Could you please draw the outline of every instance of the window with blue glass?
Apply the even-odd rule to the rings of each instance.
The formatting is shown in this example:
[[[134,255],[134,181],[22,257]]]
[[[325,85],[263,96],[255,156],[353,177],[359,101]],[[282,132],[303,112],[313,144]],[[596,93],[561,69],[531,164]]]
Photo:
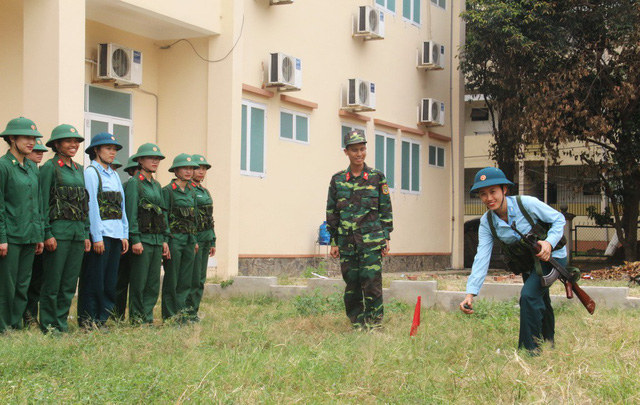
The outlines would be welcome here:
[[[255,176],[261,176],[265,174],[265,147],[266,141],[265,137],[266,119],[266,109],[264,105],[245,100],[242,103],[242,110],[241,115],[242,119],[241,128],[241,173],[246,175]]]
[[[375,168],[383,172],[391,189],[395,188],[395,137],[389,134],[382,132],[376,132],[375,141]]]
[[[280,137],[281,139],[304,143],[309,143],[309,115],[294,111],[282,109],[280,113]]]

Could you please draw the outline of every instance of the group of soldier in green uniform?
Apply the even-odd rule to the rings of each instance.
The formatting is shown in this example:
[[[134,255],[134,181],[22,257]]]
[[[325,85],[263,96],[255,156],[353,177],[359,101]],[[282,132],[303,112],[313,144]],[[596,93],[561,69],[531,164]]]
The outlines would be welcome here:
[[[160,268],[164,261],[164,276],[162,292],[162,319],[181,322],[196,321],[205,281],[208,257],[215,254],[215,237],[211,194],[202,184],[210,165],[204,156],[179,154],[169,169],[177,177],[164,188],[153,178],[161,160],[165,158],[156,144],[142,144],[123,169],[132,177],[123,186],[115,170],[120,164],[114,157],[122,147],[113,135],[105,132],[95,135],[86,151],[92,163],[85,169],[73,159],[84,139],[72,125],[58,125],[45,145],[54,152],[54,156],[37,169],[47,148],[42,143],[42,136],[32,120],[22,117],[10,121],[0,136],[9,144],[9,150],[0,159],[0,333],[37,323],[44,332],[67,332],[71,302],[78,289],[78,323],[83,328],[102,327],[110,318],[123,319],[128,301],[129,317],[133,323],[152,323],[154,308],[160,293]]]

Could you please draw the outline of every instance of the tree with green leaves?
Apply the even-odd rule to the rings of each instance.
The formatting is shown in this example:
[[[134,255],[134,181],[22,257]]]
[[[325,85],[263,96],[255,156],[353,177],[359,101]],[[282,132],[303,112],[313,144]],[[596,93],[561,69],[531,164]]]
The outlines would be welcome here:
[[[624,248],[626,260],[633,261],[638,259],[638,244],[637,233],[640,202],[640,72],[640,3],[635,0],[566,0],[573,6],[565,11],[568,23],[557,31],[569,39],[563,64],[557,67],[542,81],[530,82],[523,93],[528,101],[525,105],[527,125],[531,130],[532,138],[553,152],[559,143],[578,142],[586,146],[573,156],[598,176],[603,192],[608,198],[617,235]]]
[[[463,18],[467,25],[467,40],[461,55],[461,67],[466,76],[469,89],[484,96],[492,119],[494,138],[491,156],[506,173],[515,171],[515,162],[522,157],[523,146],[535,143],[554,160],[560,156],[558,145],[573,142],[586,146],[573,156],[591,171],[597,173],[603,191],[610,201],[617,235],[624,247],[626,260],[637,260],[637,232],[640,197],[640,70],[640,5],[637,0],[571,0],[555,1],[515,0],[511,1],[469,0]]]

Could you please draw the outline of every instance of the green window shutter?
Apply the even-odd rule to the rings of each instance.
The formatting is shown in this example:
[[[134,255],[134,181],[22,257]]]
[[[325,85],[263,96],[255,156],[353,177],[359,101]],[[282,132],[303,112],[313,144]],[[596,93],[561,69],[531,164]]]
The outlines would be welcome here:
[[[403,141],[402,144],[402,156],[401,179],[401,188],[404,190],[410,190],[410,143]]]
[[[299,141],[304,142],[308,142],[309,139],[308,134],[308,118],[303,116],[296,116],[296,139]]]
[[[241,134],[241,170],[247,170],[247,118],[248,116],[247,111],[248,107],[246,105],[242,105],[242,111]]]
[[[385,5],[385,0],[376,0],[376,3],[383,6]]]
[[[264,173],[264,153],[265,111],[259,108],[251,107],[250,149],[251,148],[249,168],[250,172],[260,173]]]
[[[391,138],[386,138],[386,162],[385,167],[386,171],[385,174],[387,178],[388,184],[390,188],[395,188],[395,140]]]
[[[293,139],[293,115],[285,112],[281,112],[280,119],[281,128],[280,131],[280,137],[287,139]]]
[[[436,165],[437,161],[436,160],[436,150],[434,146],[429,146],[429,165]]]
[[[408,18],[406,19],[411,19],[411,1],[413,0],[403,0],[403,17]]]
[[[419,171],[420,167],[419,163],[420,161],[420,146],[417,144],[412,144],[411,157],[411,190],[416,192],[420,190],[420,175]]]
[[[131,102],[132,96],[129,94],[93,86],[88,86],[88,100],[87,111],[89,112],[121,118],[127,119],[131,119]]]
[[[375,138],[375,168],[385,173],[384,149],[385,145],[385,140],[384,136],[376,135]]]
[[[437,165],[441,167],[444,167],[444,163],[445,155],[444,156],[445,151],[444,148],[438,148],[437,151]]]
[[[387,9],[388,9],[393,12],[395,12],[395,0],[387,0]]]
[[[413,21],[418,24],[420,24],[420,8],[421,0],[413,0],[414,2],[413,17]],[[410,0],[404,0],[408,2]]]
[[[345,146],[344,139],[347,133],[352,130],[352,128],[347,126],[344,126],[344,124],[341,128],[341,146],[344,150]]]

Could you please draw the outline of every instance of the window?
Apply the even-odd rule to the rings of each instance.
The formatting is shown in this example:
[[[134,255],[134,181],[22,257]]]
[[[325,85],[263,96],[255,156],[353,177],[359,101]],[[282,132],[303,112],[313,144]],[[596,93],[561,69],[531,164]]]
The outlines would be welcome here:
[[[471,113],[471,121],[488,121],[489,117],[489,115],[488,108],[472,108]]]
[[[444,158],[445,160],[445,152],[444,148],[430,145],[429,148],[429,165],[439,167],[444,167],[445,165]]]
[[[88,146],[92,138],[97,134],[103,132],[108,132],[115,136],[117,141],[122,145],[122,149],[118,151],[116,157],[124,166],[131,155],[133,121],[132,120],[132,93],[116,91],[96,86],[85,85],[85,126],[84,131],[85,137],[88,133],[90,138],[85,140],[84,145]],[[122,181],[126,181],[129,177],[121,167],[117,171]],[[90,162],[88,154],[85,154],[84,165],[87,166]]]
[[[261,176],[265,174],[265,139],[266,117],[266,110],[264,105],[259,104],[245,100],[243,100],[242,107],[241,140],[241,173],[246,175],[255,176]]]
[[[391,189],[395,188],[395,138],[389,134],[382,132],[377,132],[375,138],[375,168],[383,172]]]
[[[401,154],[402,160],[401,177],[402,175],[401,186],[401,190],[413,193],[420,193],[420,144],[414,141],[407,140],[409,141],[402,141],[402,149]]]
[[[360,130],[364,133],[366,138],[366,132],[364,127],[360,126],[356,126],[348,124],[343,123],[341,127],[341,138],[340,142],[341,145],[341,149],[344,149],[345,147],[344,141],[345,135],[349,132],[353,130]]]
[[[431,4],[432,3],[437,6],[441,8],[446,9],[446,0],[431,0]]]
[[[396,0],[376,0],[376,4],[377,4],[389,11],[393,13],[395,13],[395,6]]]
[[[283,109],[280,113],[280,138],[297,142],[305,143],[309,143],[309,115]]]
[[[420,4],[421,0],[403,0],[403,17],[409,20],[418,25],[420,24]]]

